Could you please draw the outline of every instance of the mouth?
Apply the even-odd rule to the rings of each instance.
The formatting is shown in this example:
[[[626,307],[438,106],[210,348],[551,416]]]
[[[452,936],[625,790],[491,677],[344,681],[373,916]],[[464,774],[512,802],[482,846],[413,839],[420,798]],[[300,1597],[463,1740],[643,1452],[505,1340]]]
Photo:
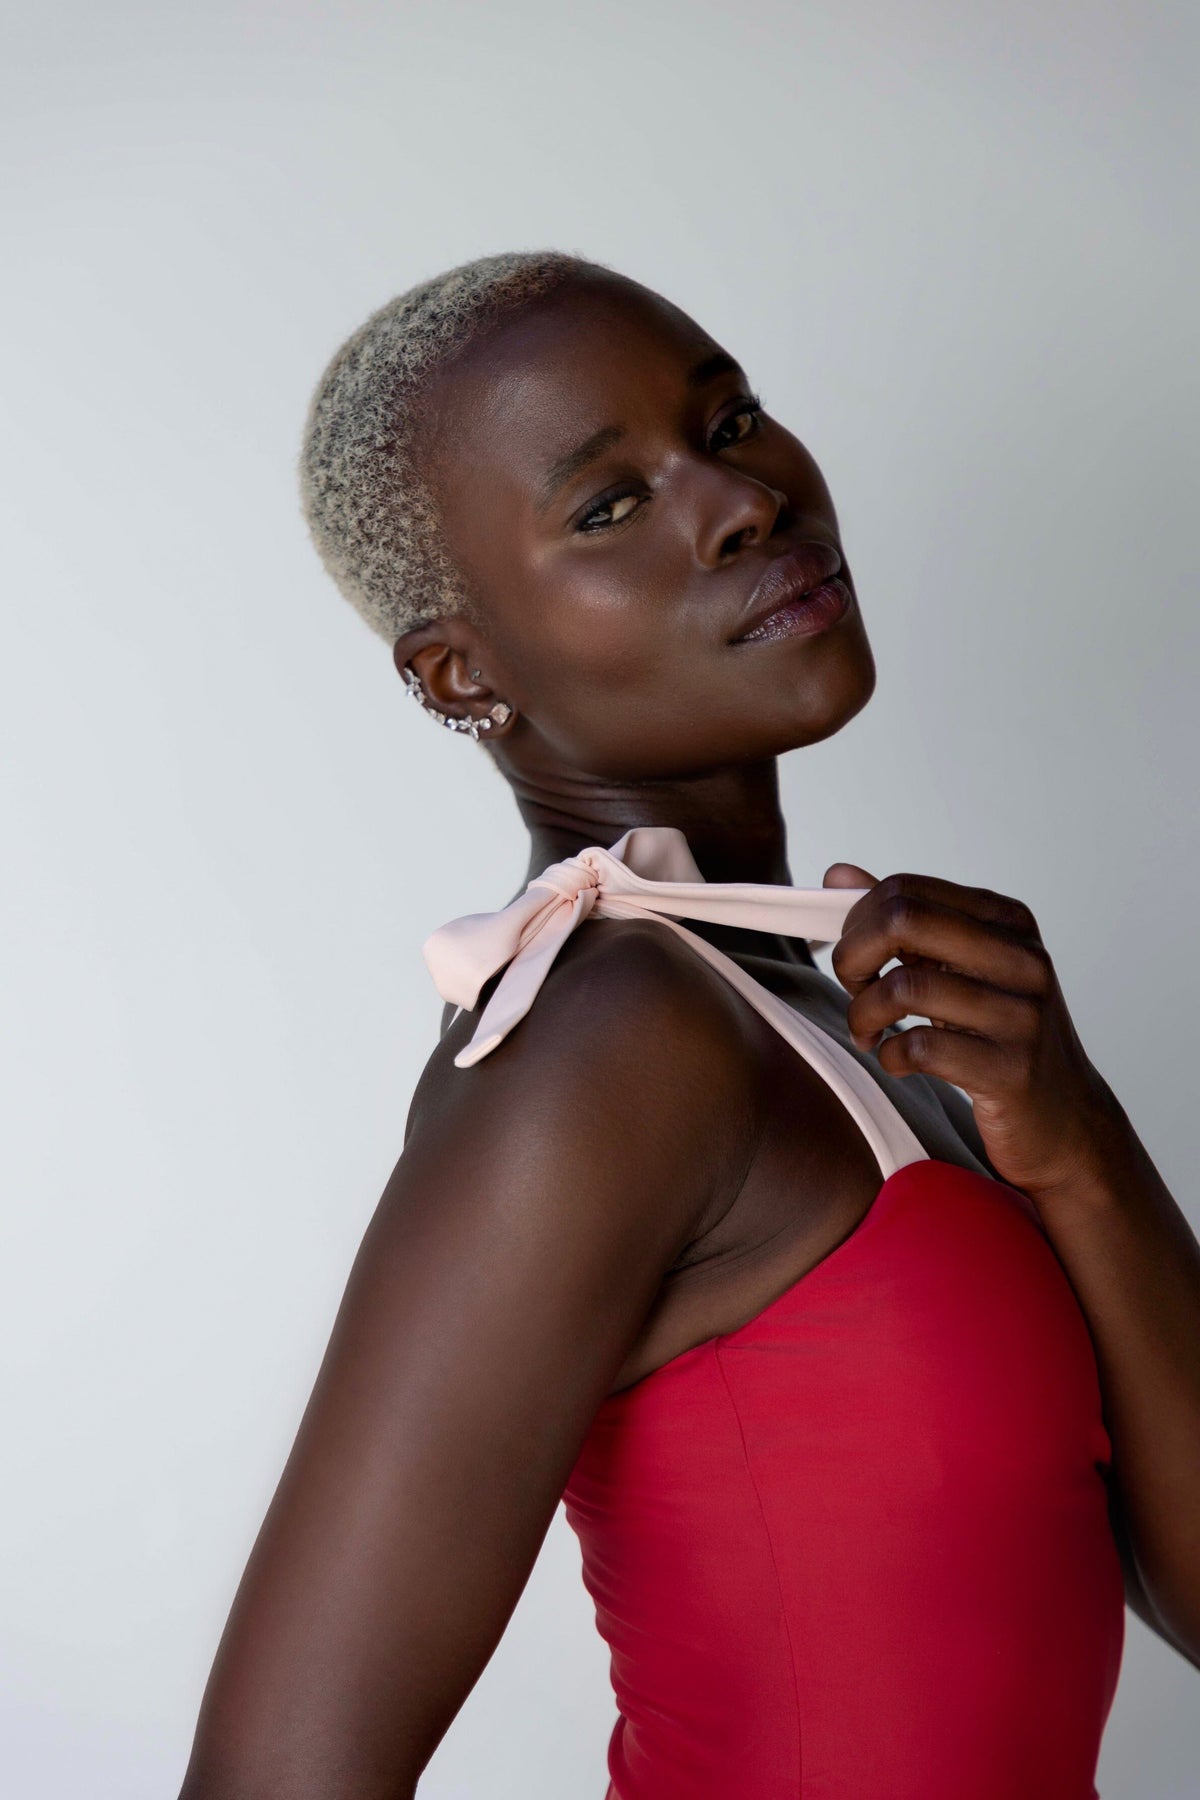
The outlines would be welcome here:
[[[840,577],[843,567],[841,555],[833,545],[811,542],[786,551],[770,561],[752,592],[730,643],[797,635],[809,635],[832,624],[845,613],[851,598],[849,587]]]

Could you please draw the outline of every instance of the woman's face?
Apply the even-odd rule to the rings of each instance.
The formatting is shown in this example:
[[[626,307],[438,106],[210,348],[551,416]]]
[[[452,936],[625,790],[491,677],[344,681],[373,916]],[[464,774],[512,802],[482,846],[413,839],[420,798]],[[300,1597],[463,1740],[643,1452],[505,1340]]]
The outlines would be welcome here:
[[[491,329],[439,377],[432,394],[426,451],[450,551],[480,598],[483,628],[425,627],[396,646],[398,663],[409,656],[441,697],[474,688],[468,663],[517,714],[488,740],[507,765],[626,781],[693,775],[770,757],[831,735],[864,706],[874,689],[874,664],[847,566],[840,573],[851,595],[845,615],[816,634],[732,642],[748,625],[753,591],[775,557],[798,547],[824,555],[841,550],[835,508],[818,466],[798,438],[754,404],[744,372],[700,327],[672,304],[621,276],[579,277]],[[424,644],[452,645],[427,661],[415,653]]]

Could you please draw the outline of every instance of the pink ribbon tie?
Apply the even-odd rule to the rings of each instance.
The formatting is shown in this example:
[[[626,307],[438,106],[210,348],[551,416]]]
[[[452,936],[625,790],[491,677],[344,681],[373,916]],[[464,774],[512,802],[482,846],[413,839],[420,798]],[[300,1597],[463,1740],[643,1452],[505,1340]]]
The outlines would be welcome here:
[[[499,969],[508,965],[478,1021],[470,1043],[453,1058],[456,1067],[470,1067],[495,1048],[528,1011],[566,938],[589,916],[660,918],[713,959],[720,955],[695,935],[672,923],[673,918],[690,917],[807,938],[814,943],[835,941],[850,908],[867,889],[801,889],[771,884],[705,883],[681,829],[664,826],[632,827],[609,849],[594,845],[546,868],[522,893],[497,911],[465,915],[441,926],[425,939],[421,952],[440,996],[466,1010],[474,1009],[483,985]]]
[[[848,912],[868,892],[867,887],[785,887],[769,882],[705,882],[682,832],[672,824],[636,824],[607,851],[597,844],[547,868],[496,913],[469,913],[440,926],[420,947],[440,997],[471,1012],[487,979],[505,968],[466,1045],[453,1060],[457,1069],[468,1069],[500,1044],[527,1013],[563,945],[585,918],[655,918],[721,973],[826,1078],[873,1145],[884,1176],[928,1153],[857,1056],[754,978],[731,957],[677,921],[692,918],[821,943],[838,941]]]
[[[483,985],[501,966],[510,965],[483,1012],[469,1044],[454,1057],[455,1067],[468,1067],[490,1052],[528,1012],[564,941],[591,912],[600,896],[600,871],[589,859],[610,854],[595,846],[549,867],[528,883],[524,893],[496,912],[467,915],[449,922],[427,937],[421,952],[441,997],[463,1008],[473,1010]]]

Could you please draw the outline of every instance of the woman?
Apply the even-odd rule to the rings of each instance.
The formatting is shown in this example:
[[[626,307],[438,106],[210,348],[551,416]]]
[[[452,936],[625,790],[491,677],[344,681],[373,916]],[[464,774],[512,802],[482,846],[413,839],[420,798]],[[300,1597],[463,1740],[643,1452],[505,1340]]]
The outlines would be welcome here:
[[[385,306],[338,352],[313,396],[301,464],[306,515],[324,562],[435,721],[474,737],[510,785],[530,835],[528,878],[505,908],[449,922],[424,947],[447,1013],[413,1098],[401,1156],[357,1255],[313,1395],[237,1596],[202,1706],[184,1800],[399,1800],[416,1782],[501,1638],[561,1498],[578,1534],[620,1710],[608,1751],[609,1800],[1086,1799],[1120,1664],[1125,1603],[1200,1667],[1200,1249],[1118,1102],[1080,1045],[1029,908],[984,889],[835,862],[820,889],[792,887],[776,784],[779,754],[833,735],[869,701],[876,672],[830,495],[810,452],[750,394],[739,363],[675,305],[599,264],[555,252],[466,263]],[[814,965],[808,941],[833,942],[833,982]]]

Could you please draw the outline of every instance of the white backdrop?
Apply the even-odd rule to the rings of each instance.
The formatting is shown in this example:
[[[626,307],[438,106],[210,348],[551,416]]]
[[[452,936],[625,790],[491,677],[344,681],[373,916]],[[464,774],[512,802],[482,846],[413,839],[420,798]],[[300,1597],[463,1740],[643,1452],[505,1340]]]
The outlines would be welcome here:
[[[880,670],[875,699],[839,736],[784,763],[793,879],[815,885],[831,860],[940,873],[1023,897],[1035,910],[1081,1032],[1183,1206],[1200,1219],[1195,1172],[1196,695],[1195,411],[1184,309],[1196,270],[1188,113],[1198,61],[1183,9],[1164,4],[820,0],[615,0],[602,8],[542,0],[202,5],[49,3],[26,7],[6,76],[5,462],[3,720],[7,738],[4,1209],[3,1753],[6,1791],[22,1800],[167,1800],[177,1791],[215,1642],[316,1372],[355,1249],[399,1150],[406,1107],[440,1015],[418,948],[436,923],[507,899],[526,866],[517,814],[481,749],[408,705],[388,655],[322,573],[299,517],[293,469],[304,406],[326,358],[370,310],[417,279],[484,252],[555,245],[606,261],[671,296],[741,357],[768,406],[809,444],[829,479]],[[601,1800],[613,1702],[573,1539],[560,1512],[506,1636],[420,1784],[427,1800]],[[1103,1800],[1184,1800],[1200,1763],[1198,1675],[1129,1616],[1125,1665],[1100,1768]]]

